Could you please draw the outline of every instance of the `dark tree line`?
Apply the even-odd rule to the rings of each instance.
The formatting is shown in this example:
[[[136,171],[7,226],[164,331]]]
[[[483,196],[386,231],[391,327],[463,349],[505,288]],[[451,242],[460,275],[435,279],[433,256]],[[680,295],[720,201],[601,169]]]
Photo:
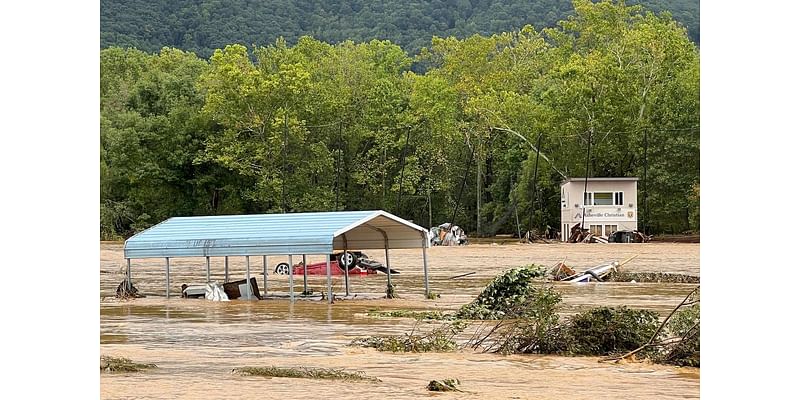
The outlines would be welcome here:
[[[647,139],[649,225],[652,231],[670,233],[699,229],[699,49],[674,20],[619,3],[577,0],[573,14],[554,27],[537,30],[529,26],[505,33],[457,38],[435,38],[413,58],[397,44],[387,41],[329,43],[305,36],[292,45],[282,38],[267,46],[228,45],[218,49],[207,60],[182,50],[167,47],[156,53],[117,47],[100,50],[101,238],[122,238],[171,216],[279,212],[384,209],[425,226],[452,220],[472,234],[517,233],[517,215],[525,231],[529,214],[534,228],[559,225],[559,187],[563,176],[584,176],[587,143],[591,140],[590,176],[643,176],[646,135]],[[538,142],[547,160],[538,163],[530,144]],[[425,66],[425,74],[411,71],[414,63]]]
[[[270,45],[280,36],[293,45],[302,36],[308,35],[328,43],[337,43],[348,40],[362,42],[374,39],[389,40],[414,55],[428,44],[432,36],[464,38],[476,33],[486,36],[496,33],[513,31],[530,24],[537,29],[555,26],[557,22],[574,13],[570,0],[426,0],[413,2],[360,0],[307,0],[303,1],[277,0],[101,0],[101,47],[133,47],[149,52],[159,51],[163,47],[174,47],[193,52],[204,58],[210,57],[214,50],[235,43],[246,45]],[[687,29],[690,39],[699,45],[699,0],[632,0],[628,5],[641,4],[655,12],[667,11]]]

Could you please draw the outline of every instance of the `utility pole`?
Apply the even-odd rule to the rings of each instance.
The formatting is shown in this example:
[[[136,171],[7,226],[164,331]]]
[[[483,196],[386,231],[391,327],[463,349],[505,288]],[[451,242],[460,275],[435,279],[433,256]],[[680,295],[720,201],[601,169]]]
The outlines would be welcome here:
[[[644,133],[644,182],[643,180],[645,217],[643,223],[643,229],[646,236],[648,234],[649,212],[648,203],[647,180],[647,172],[648,162],[647,158],[648,148],[648,138],[647,131],[645,128]]]
[[[395,214],[399,215],[400,209],[400,204],[402,196],[403,188],[402,183],[403,185],[404,171],[406,153],[410,136],[410,130],[411,132],[410,126],[407,131],[407,135],[405,144],[403,148],[402,156],[401,161],[401,173],[399,185],[399,191],[396,205],[395,210]]]
[[[581,223],[581,230],[585,229],[584,227],[586,208],[586,199],[588,184],[589,170],[589,166],[592,137],[593,128],[589,128],[589,133],[587,147],[587,151],[585,175],[585,182],[583,196],[583,203]]]
[[[334,211],[339,211],[339,203],[340,181],[340,172],[342,161],[342,122],[340,119],[339,124],[339,138],[337,146],[337,158],[336,179],[335,184],[336,188],[335,209]]]
[[[282,185],[282,207],[283,213],[287,213],[286,187],[287,160],[288,154],[288,109],[284,108],[284,133],[283,156]]]
[[[534,211],[535,201],[534,199],[536,195],[537,189],[538,164],[541,146],[542,133],[540,132],[539,136],[538,136],[536,148],[537,148],[537,153],[535,161],[534,173],[532,185],[532,189],[530,203],[530,207],[528,225],[528,230],[532,235],[533,228],[533,224],[532,220]]]
[[[481,166],[480,149],[478,149],[478,155],[477,153],[478,160],[477,164],[476,191],[477,214],[476,219],[476,236],[479,237],[481,233],[481,214],[480,210],[481,206]],[[479,138],[476,142],[475,146],[479,146],[480,144]]]
[[[431,201],[430,190],[428,192],[427,199],[428,204],[429,228],[433,227],[432,226],[432,205]]]

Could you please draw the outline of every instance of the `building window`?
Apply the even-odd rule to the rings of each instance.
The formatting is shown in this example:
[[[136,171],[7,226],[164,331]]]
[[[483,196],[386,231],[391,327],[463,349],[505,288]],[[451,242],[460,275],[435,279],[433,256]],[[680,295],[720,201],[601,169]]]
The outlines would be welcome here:
[[[623,192],[586,192],[584,195],[584,205],[604,206],[605,205],[623,205]]]
[[[623,205],[623,192],[614,192],[614,205]]]
[[[593,192],[593,205],[613,205],[613,192]]]
[[[608,236],[612,234],[613,232],[617,231],[617,225],[605,225],[605,235],[603,236]]]
[[[590,233],[596,236],[602,236],[602,230],[603,226],[601,225],[590,225]]]

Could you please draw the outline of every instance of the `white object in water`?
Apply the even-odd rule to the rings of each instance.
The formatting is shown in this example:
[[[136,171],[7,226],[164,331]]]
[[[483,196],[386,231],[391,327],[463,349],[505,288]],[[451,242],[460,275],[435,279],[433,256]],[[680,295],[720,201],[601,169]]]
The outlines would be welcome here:
[[[216,282],[212,282],[205,285],[205,299],[213,301],[230,301],[222,286]]]

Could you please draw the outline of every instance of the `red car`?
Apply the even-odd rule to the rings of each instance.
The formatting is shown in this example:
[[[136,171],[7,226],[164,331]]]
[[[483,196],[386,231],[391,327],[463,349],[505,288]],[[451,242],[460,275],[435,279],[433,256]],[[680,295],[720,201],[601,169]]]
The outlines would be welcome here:
[[[357,251],[344,253],[339,253],[328,255],[331,262],[331,275],[345,275],[342,265],[347,265],[349,270],[348,275],[361,275],[376,274],[379,272],[387,273],[387,268],[379,262],[372,260],[365,254]],[[327,275],[327,262],[320,262],[307,265],[307,275]],[[289,263],[283,262],[276,265],[274,272],[277,274],[286,275],[289,273]],[[304,266],[301,261],[293,266],[292,271],[293,275],[304,275]],[[391,274],[400,274],[395,270],[391,270]]]

